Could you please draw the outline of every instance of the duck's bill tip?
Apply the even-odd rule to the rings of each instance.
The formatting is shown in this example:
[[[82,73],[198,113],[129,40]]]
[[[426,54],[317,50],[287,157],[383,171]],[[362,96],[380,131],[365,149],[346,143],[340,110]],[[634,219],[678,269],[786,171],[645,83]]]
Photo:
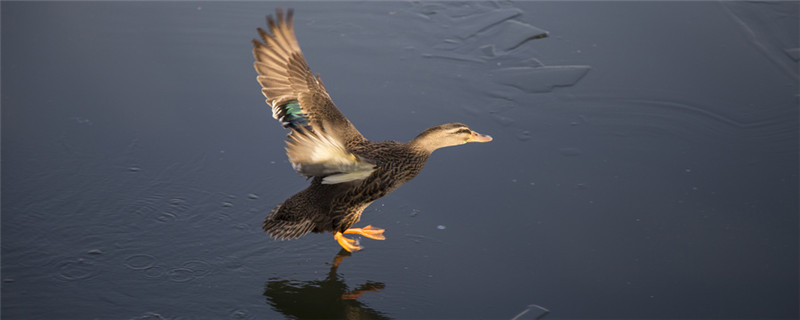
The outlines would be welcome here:
[[[492,136],[487,135],[483,135],[476,132],[473,132],[469,139],[468,138],[467,142],[489,142],[493,140]]]

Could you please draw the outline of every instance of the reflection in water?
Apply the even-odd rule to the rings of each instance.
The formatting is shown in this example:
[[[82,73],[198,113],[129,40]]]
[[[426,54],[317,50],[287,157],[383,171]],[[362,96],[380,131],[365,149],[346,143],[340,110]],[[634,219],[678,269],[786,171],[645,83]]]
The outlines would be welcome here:
[[[359,286],[354,290],[349,290],[343,279],[340,279],[337,270],[343,258],[350,256],[349,252],[341,250],[334,259],[328,275],[324,280],[303,281],[272,279],[268,280],[263,294],[267,297],[267,301],[274,309],[290,318],[297,319],[390,319],[387,315],[372,309],[357,300],[363,294],[370,291],[376,292],[386,287],[383,283],[369,281]]]

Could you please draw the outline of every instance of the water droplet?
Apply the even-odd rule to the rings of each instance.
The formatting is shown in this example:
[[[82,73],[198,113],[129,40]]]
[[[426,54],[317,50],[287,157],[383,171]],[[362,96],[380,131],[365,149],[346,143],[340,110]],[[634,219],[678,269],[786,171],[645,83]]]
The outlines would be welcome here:
[[[100,249],[93,249],[91,250],[90,250],[86,253],[93,255],[99,255],[103,253]]]
[[[131,172],[137,172],[141,170],[141,168],[137,167],[130,167],[127,169]]]
[[[526,141],[531,139],[531,132],[527,130],[524,130],[517,134],[517,138],[521,141]]]
[[[439,225],[438,224],[437,229],[441,230],[445,230],[446,228],[447,227],[443,225]]]
[[[251,193],[249,195],[248,193],[248,198],[252,200],[258,199],[259,197],[258,195]]]
[[[222,206],[225,207],[232,207],[233,205],[233,203],[225,201],[223,203],[222,201]]]

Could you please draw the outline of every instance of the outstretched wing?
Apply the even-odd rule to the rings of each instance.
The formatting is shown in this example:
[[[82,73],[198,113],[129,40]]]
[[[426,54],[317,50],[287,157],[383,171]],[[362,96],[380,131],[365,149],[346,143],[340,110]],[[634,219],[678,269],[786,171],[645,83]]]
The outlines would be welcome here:
[[[293,24],[293,13],[290,8],[286,17],[281,9],[276,9],[277,22],[271,15],[267,17],[269,32],[259,28],[261,41],[253,40],[255,61],[254,66],[259,75],[257,79],[260,84],[267,103],[271,106],[274,118],[278,119],[284,127],[292,129],[287,146],[287,155],[297,171],[305,176],[321,176],[338,175],[337,178],[330,176],[327,183],[335,183],[363,179],[364,169],[369,163],[360,160],[343,147],[350,143],[365,140],[353,125],[334,105],[319,76],[314,76],[306,63],[294,33]]]

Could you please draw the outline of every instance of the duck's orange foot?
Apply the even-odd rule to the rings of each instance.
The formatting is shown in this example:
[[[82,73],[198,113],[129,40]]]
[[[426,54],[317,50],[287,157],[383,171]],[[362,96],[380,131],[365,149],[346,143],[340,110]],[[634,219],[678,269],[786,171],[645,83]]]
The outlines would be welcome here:
[[[341,232],[337,232],[334,234],[334,238],[346,251],[351,252],[357,251],[362,249],[362,247],[358,245],[358,241],[353,239],[345,238]]]
[[[344,231],[345,234],[356,234],[364,236],[371,239],[378,240],[385,240],[385,236],[383,236],[384,229],[375,228],[370,225],[363,228],[351,228]]]
[[[376,240],[385,240],[385,236],[383,236],[384,229],[376,228],[369,225],[363,228],[351,228],[346,230],[342,233],[337,231],[334,235],[335,240],[346,250],[349,252],[354,252],[362,249],[357,240],[345,238],[343,234],[355,234],[367,237],[368,238]]]

